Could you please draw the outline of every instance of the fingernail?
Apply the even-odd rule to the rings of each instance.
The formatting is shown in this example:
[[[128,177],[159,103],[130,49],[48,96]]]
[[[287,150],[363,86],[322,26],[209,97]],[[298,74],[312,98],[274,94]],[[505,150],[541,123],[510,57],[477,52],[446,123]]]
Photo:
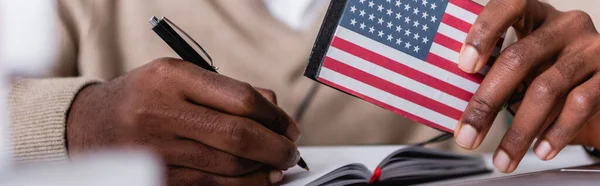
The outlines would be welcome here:
[[[473,127],[470,125],[463,125],[458,134],[456,138],[456,140],[457,144],[464,148],[470,149],[474,147],[473,146],[477,137],[477,132],[474,127]]]
[[[462,49],[462,50],[459,57],[459,68],[468,73],[475,73],[475,68],[476,68],[479,57],[479,53],[474,47],[467,45]]]
[[[283,172],[279,170],[271,170],[269,173],[269,179],[271,183],[271,184],[275,184],[279,182],[283,179]]]
[[[551,151],[552,151],[552,148],[548,141],[544,140],[543,141],[539,143],[535,150],[535,153],[538,158],[542,160],[547,160],[549,156]]]
[[[493,163],[498,170],[502,172],[507,172],[511,162],[511,160],[507,153],[502,150],[499,150],[493,161]]]

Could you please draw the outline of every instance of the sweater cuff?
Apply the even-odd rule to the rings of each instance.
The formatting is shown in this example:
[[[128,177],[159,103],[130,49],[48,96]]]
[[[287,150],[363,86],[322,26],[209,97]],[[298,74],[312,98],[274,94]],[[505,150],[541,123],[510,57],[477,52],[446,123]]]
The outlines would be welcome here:
[[[85,86],[100,82],[96,80],[85,78],[51,78],[49,79],[18,79],[12,82],[9,103],[10,109],[12,141],[11,142],[12,152],[14,160],[20,163],[35,162],[45,162],[64,161],[68,160],[68,155],[66,147],[66,127],[67,113],[70,108],[72,102],[79,91]]]

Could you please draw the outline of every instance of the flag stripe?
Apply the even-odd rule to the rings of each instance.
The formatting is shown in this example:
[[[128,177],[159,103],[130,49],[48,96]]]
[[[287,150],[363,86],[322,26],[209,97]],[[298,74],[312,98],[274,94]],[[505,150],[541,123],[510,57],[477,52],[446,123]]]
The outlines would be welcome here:
[[[461,19],[466,22],[470,24],[472,24],[476,21],[477,17],[477,15],[451,3],[448,3],[448,5],[446,9],[446,14],[449,14],[457,18]],[[459,0],[462,1],[464,0]]]
[[[462,114],[462,111],[441,103],[435,100],[419,94],[410,90],[405,87],[399,86],[383,79],[379,77],[367,73],[353,67],[347,65],[329,57],[327,57],[323,63],[323,67],[330,69],[351,78],[376,88],[407,100],[411,100],[415,103],[429,109],[454,119],[459,120]]]
[[[450,62],[455,63],[453,64],[458,65],[459,55],[459,53],[452,50],[441,45],[437,43],[434,43],[431,48],[430,54],[431,53],[436,54],[436,55],[441,57],[444,58]]]
[[[461,49],[463,44],[452,39],[442,34],[437,34],[434,39],[434,42],[439,44],[443,46],[456,52],[460,52]]]
[[[468,74],[462,71],[455,63],[436,55],[432,53],[431,52],[427,58],[427,62],[428,62],[438,67],[449,71],[453,73],[469,80],[478,84],[480,84],[481,83],[483,79],[483,75],[479,74]]]
[[[449,2],[450,2],[448,6],[452,5],[452,4],[465,9],[466,10],[477,15],[479,15],[483,9],[484,7],[481,5],[471,0],[449,0]]]
[[[472,25],[471,24],[471,23],[466,22],[449,14],[445,14],[442,19],[442,23],[444,23],[455,28],[464,32],[464,33],[468,33]]]
[[[340,38],[363,48],[383,57],[387,58],[424,73],[435,78],[446,82],[469,92],[474,93],[480,85],[477,82],[469,79],[474,77],[459,70],[458,73],[438,66],[432,63],[428,63],[402,52],[383,44],[373,40],[340,26],[336,32],[336,38]],[[458,69],[457,65],[451,65]]]
[[[420,94],[433,99],[439,97],[438,91],[442,92],[442,102],[459,110],[464,110],[467,103],[474,94],[450,84],[444,81],[440,80],[397,62],[377,54],[371,52],[365,49],[339,38],[335,38],[332,44],[333,48],[329,49],[327,56],[346,64],[371,74],[382,78],[401,86],[407,87]]]
[[[467,33],[463,32],[462,31],[443,23],[441,23],[438,30],[438,34],[444,34],[444,35],[449,37],[456,41],[461,42],[459,43],[464,43],[464,42],[466,39]]]
[[[415,105],[405,100],[396,97],[388,93],[385,93],[386,99],[381,101],[372,97],[376,97],[382,100],[382,96],[368,96],[362,93],[356,91],[367,92],[380,92],[372,87],[363,84],[359,82],[354,82],[349,78],[345,77],[339,78],[332,78],[332,76],[335,77],[335,75],[328,75],[331,74],[338,74],[328,69],[323,69],[324,77],[335,79],[331,81],[324,78],[319,78],[318,81],[345,92],[358,97],[364,100],[396,113],[401,115],[416,122],[424,124],[430,127],[449,132],[453,132],[455,125],[448,127],[442,124],[441,122],[456,122],[449,118],[437,118],[438,121],[432,121],[423,118],[426,117],[432,118],[429,114],[419,114],[424,116],[421,117],[406,111],[400,108],[401,106],[408,107]],[[340,79],[347,79],[349,83],[345,83],[346,85],[350,84],[356,89],[362,89],[362,91],[360,90],[355,91],[349,88],[343,86],[333,82],[348,82],[339,80]],[[419,108],[426,111],[422,113],[433,112],[423,108]],[[389,101],[390,104],[387,104],[383,101]],[[389,105],[396,103],[396,106]],[[365,87],[363,88],[356,88],[357,87]],[[416,109],[409,109],[413,111]],[[441,117],[447,117],[442,115],[441,115]],[[443,121],[439,121],[439,120],[445,119]],[[417,104],[415,107],[419,107]],[[405,104],[407,102],[410,104]]]

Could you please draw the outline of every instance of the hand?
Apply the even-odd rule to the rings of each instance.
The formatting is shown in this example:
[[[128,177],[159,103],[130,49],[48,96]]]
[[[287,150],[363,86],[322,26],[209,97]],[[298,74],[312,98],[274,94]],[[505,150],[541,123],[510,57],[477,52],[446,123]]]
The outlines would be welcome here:
[[[535,153],[540,159],[547,160],[552,159],[570,142],[595,145],[599,147],[600,143],[591,143],[588,137],[584,137],[588,131],[581,132],[585,128],[591,128],[598,132],[598,122],[590,122],[600,109],[600,77],[599,72],[600,62],[600,38],[589,15],[581,11],[559,12],[549,5],[535,0],[491,0],[471,28],[460,55],[459,67],[469,73],[478,72],[486,63],[496,43],[503,33],[511,26],[515,29],[519,40],[504,50],[497,59],[468,105],[457,127],[455,137],[458,144],[467,149],[477,148],[485,137],[495,117],[516,89],[525,81],[529,86],[515,116],[512,124],[504,136],[494,156],[494,164],[498,170],[506,173],[514,171],[536,137],[538,142],[534,145]],[[576,136],[578,140],[572,141]]]
[[[299,138],[299,131],[296,124],[285,112],[267,99],[275,102],[274,93],[262,89],[256,90],[248,84],[214,73],[202,69],[188,62],[166,58],[156,60],[111,81],[103,84],[92,85],[82,90],[76,98],[68,115],[67,130],[67,141],[69,154],[73,155],[106,147],[125,146],[141,146],[152,149],[161,155],[168,169],[168,180],[170,185],[268,185],[282,180],[282,170],[295,166],[299,159],[299,153],[294,143]]]

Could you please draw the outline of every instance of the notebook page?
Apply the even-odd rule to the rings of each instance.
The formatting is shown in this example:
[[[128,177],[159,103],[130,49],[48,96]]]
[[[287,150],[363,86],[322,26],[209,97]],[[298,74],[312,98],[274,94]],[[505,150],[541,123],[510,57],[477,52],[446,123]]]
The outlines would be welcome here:
[[[324,147],[300,147],[299,150],[302,156],[307,163],[311,171],[306,171],[297,166],[292,168],[289,170],[284,172],[284,179],[280,184],[288,186],[305,185],[338,168],[353,163],[363,163],[369,170],[373,171],[382,159],[391,153],[406,146],[396,145],[394,146],[346,146]]]

